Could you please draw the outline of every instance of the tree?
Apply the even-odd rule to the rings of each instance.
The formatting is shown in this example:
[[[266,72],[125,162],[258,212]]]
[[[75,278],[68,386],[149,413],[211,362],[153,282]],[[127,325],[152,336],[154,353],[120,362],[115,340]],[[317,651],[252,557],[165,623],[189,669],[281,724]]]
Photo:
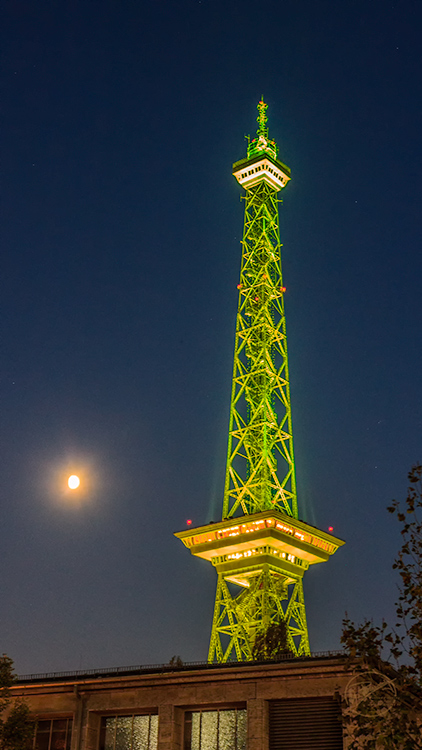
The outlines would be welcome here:
[[[272,623],[264,630],[258,632],[256,636],[252,650],[252,659],[258,661],[275,660],[284,655],[292,653],[288,645],[288,632],[287,625],[283,619],[278,623]]]
[[[356,626],[347,616],[343,623],[342,641],[347,655],[347,667],[354,666],[355,673],[345,692],[344,722],[350,750],[415,750],[422,747],[422,465],[417,464],[409,473],[409,486],[404,508],[395,499],[387,509],[390,513],[394,514],[401,525],[402,545],[393,567],[400,574],[399,595],[396,605],[396,622],[393,629],[384,622],[379,626],[367,620],[361,625]]]
[[[169,662],[169,666],[174,667],[179,667],[183,666],[183,662],[180,656],[178,655],[173,655],[170,660]]]
[[[4,654],[0,658],[0,750],[27,750],[28,744],[31,738],[33,731],[33,727],[29,719],[29,709],[23,699],[12,700],[10,688],[16,680],[13,669],[13,660]],[[6,713],[6,718],[2,717]]]

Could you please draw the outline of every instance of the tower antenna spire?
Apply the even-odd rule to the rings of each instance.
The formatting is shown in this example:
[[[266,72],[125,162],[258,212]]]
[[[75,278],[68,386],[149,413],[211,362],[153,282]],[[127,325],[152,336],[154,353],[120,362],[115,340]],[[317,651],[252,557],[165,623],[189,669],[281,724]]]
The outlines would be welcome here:
[[[257,106],[258,111],[258,115],[257,119],[258,125],[257,133],[258,137],[262,136],[267,139],[268,137],[268,129],[266,125],[268,118],[266,115],[266,111],[268,106],[264,101],[263,95]]]

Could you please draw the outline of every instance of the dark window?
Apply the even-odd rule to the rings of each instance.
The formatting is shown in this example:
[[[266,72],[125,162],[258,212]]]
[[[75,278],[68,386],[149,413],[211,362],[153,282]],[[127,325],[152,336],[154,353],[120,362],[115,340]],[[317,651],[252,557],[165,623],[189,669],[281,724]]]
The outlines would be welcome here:
[[[247,714],[246,709],[221,709],[217,710],[185,712],[185,737],[184,750],[246,750],[246,736],[247,732],[246,723]]]
[[[269,746],[270,750],[343,750],[341,711],[339,703],[329,696],[312,698],[288,699],[277,701],[270,701],[269,719],[270,739]]]
[[[33,740],[29,746],[34,750],[70,750],[72,727],[72,719],[51,719],[47,720],[38,720],[34,725],[34,733]]]
[[[156,750],[158,741],[158,715],[154,714],[148,715],[116,716],[102,717],[100,744],[100,750]]]

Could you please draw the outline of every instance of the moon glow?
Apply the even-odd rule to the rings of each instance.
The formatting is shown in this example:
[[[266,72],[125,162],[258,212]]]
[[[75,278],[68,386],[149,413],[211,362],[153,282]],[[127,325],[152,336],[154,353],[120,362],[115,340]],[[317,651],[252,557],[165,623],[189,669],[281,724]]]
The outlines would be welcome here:
[[[75,475],[71,475],[68,480],[68,485],[70,489],[76,489],[80,486],[80,481],[79,477]]]

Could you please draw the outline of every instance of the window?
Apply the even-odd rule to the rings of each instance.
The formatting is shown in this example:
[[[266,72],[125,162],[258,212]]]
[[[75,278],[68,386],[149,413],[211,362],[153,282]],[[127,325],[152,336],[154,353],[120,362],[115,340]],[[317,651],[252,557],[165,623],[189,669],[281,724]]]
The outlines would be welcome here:
[[[246,750],[246,709],[221,709],[217,710],[185,712],[185,745],[184,750]]]
[[[114,716],[107,717],[103,717],[101,727],[100,750],[156,750],[158,741],[158,715],[154,714],[152,715]]]
[[[72,719],[51,719],[47,720],[40,720],[35,723],[34,728],[34,734],[33,741],[30,746],[35,750],[70,750],[71,737],[72,731]]]

